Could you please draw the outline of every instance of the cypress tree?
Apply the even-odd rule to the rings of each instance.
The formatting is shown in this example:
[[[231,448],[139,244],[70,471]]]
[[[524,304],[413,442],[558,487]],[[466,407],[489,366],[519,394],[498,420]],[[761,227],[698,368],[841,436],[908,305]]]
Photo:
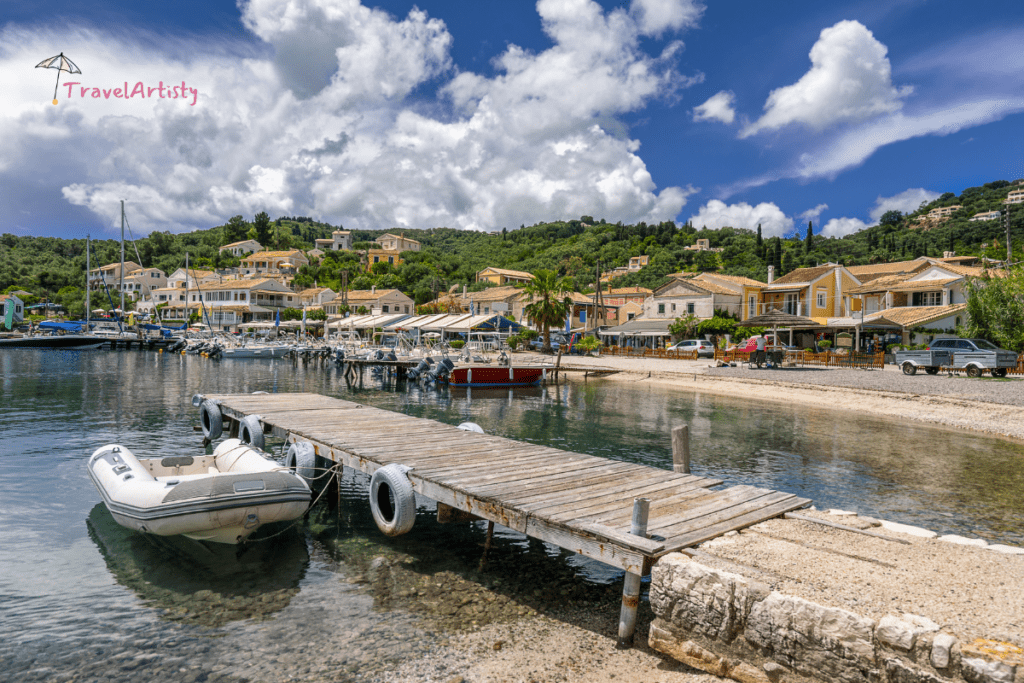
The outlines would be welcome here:
[[[805,254],[810,254],[812,247],[813,235],[813,231],[812,222],[809,220],[808,224],[805,243]]]
[[[760,222],[757,227],[756,244],[756,254],[760,259],[764,260],[764,248],[762,234],[762,228]]]

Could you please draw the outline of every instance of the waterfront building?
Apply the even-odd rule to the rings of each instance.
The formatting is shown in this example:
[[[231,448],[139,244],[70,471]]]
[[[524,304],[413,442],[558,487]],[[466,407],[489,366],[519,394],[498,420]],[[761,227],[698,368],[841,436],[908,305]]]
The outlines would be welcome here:
[[[328,316],[334,316],[341,315],[342,307],[346,302],[352,313],[358,313],[362,308],[368,313],[374,313],[415,314],[415,301],[397,289],[384,289],[378,290],[374,287],[369,290],[353,290],[341,293],[323,304],[323,309]]]
[[[0,294],[0,327],[2,327],[10,309],[12,317],[12,323],[17,324],[22,323],[24,319],[24,303],[19,297],[12,293],[8,294]]]
[[[307,257],[299,250],[289,250],[285,251],[263,251],[255,252],[242,259],[239,272],[244,277],[260,276],[269,274],[276,275],[293,276],[300,268],[309,264]]]
[[[831,317],[848,317],[859,310],[860,302],[852,299],[849,291],[863,283],[851,271],[839,264],[829,263],[820,266],[796,269],[777,279],[772,280],[762,288],[758,314],[766,313],[777,307],[789,314],[810,317],[823,324]]]
[[[710,281],[698,281],[694,278],[672,278],[668,283],[654,290],[652,296],[644,300],[642,317],[656,319],[685,317],[690,314],[705,320],[712,317],[717,308],[738,316],[741,308],[741,293]]]

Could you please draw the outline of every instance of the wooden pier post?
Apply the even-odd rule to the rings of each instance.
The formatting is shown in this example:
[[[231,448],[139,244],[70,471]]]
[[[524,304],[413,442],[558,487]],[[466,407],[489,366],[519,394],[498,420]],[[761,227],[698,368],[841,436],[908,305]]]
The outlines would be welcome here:
[[[688,426],[673,427],[672,435],[673,471],[677,473],[690,474],[690,455]]]
[[[641,575],[626,571],[625,575],[617,643],[619,648],[628,648],[632,647],[636,624],[641,584]],[[635,498],[634,502],[630,533],[637,536],[646,537],[650,503],[648,498]]]

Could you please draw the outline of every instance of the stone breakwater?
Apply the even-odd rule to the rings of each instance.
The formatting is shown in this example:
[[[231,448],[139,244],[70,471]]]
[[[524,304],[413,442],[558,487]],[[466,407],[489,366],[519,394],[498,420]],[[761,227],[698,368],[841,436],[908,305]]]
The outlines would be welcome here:
[[[704,672],[746,683],[769,683],[814,681],[852,683],[937,683],[956,680],[971,683],[1024,683],[1024,644],[1018,606],[1006,597],[1019,591],[1024,557],[918,535],[891,534],[906,539],[900,544],[880,539],[788,520],[772,520],[733,537],[708,544],[693,557],[676,552],[659,560],[652,572],[650,600],[655,617],[648,634],[651,648]],[[814,549],[785,559],[779,545]],[[949,574],[936,574],[936,566],[949,564]],[[880,551],[879,544],[889,543],[889,554]],[[894,558],[905,553],[905,567]],[[932,554],[935,565],[922,560]]]

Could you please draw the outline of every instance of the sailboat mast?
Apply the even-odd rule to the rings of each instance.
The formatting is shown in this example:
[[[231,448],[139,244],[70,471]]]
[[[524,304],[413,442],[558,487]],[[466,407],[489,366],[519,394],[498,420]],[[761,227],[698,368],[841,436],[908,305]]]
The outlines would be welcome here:
[[[124,200],[121,200],[121,244],[120,277],[120,282],[119,286],[120,292],[120,312],[119,319],[123,318],[125,308],[123,283],[124,279],[124,268],[125,264],[124,255],[124,226],[125,222],[124,205]]]
[[[186,250],[185,273],[185,330],[187,331],[190,325],[189,302],[189,288],[188,284],[189,270],[189,254]]]
[[[87,234],[87,257],[86,280],[86,293],[85,306],[86,326],[85,330],[88,334],[91,309],[90,296],[90,274],[90,235]]]

